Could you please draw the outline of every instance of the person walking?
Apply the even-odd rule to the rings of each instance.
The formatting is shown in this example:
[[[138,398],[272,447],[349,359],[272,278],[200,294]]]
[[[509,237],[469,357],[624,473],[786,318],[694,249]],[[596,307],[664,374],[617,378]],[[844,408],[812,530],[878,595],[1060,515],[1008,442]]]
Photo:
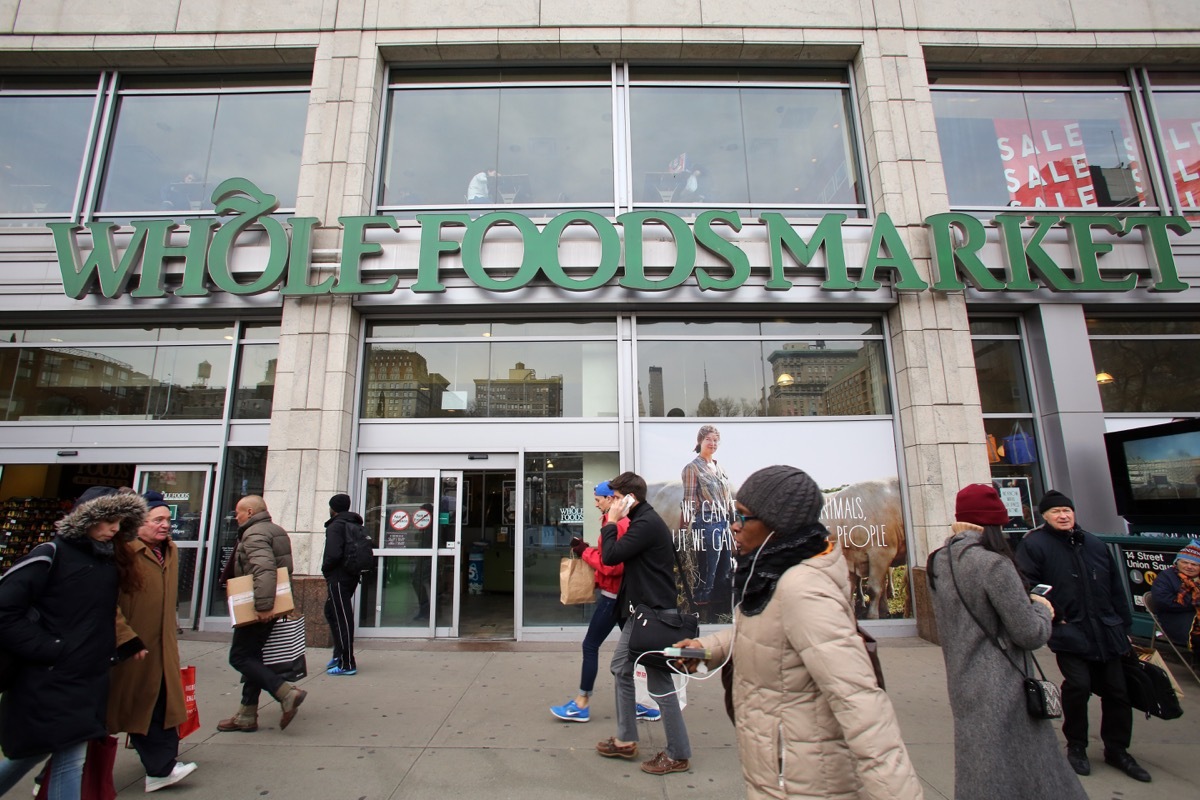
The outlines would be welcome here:
[[[778,464],[752,473],[738,491],[732,531],[737,565],[734,577],[735,625],[710,636],[678,642],[676,646],[709,649],[708,667],[719,668],[735,653],[731,699],[747,798],[838,798],[844,800],[920,800],[924,793],[905,747],[893,707],[879,683],[856,626],[846,561],[819,518],[824,501],[820,488],[803,470]],[[692,671],[699,661],[688,659],[683,666]]]
[[[678,613],[674,544],[669,527],[646,500],[646,484],[642,476],[626,471],[609,482],[614,494],[601,535],[601,561],[606,566],[625,565],[617,602],[617,612],[623,628],[610,667],[615,680],[617,735],[598,743],[596,749],[601,756],[634,759],[639,755],[635,689],[633,676],[635,663],[629,649],[631,625],[625,624],[638,605],[644,604],[653,609]],[[670,671],[645,663],[649,692],[658,702],[667,742],[666,749],[641,765],[642,771],[656,775],[688,771],[692,750]],[[630,524],[624,535],[618,538],[619,523],[628,516]]]
[[[280,730],[287,729],[307,696],[306,691],[286,681],[263,663],[263,648],[274,626],[275,618],[273,612],[278,567],[286,567],[290,576],[293,568],[290,540],[285,530],[274,523],[262,497],[251,494],[239,500],[235,507],[235,516],[239,525],[238,541],[233,554],[232,577],[252,575],[257,622],[234,628],[230,647],[229,662],[244,678],[240,708],[233,716],[219,722],[216,729],[223,732],[253,732],[258,730],[258,704],[262,689],[266,688],[281,706]]]
[[[327,583],[328,593],[324,611],[333,638],[333,655],[327,666],[327,675],[352,676],[358,674],[354,650],[354,613],[353,600],[360,578],[360,573],[348,570],[345,563],[346,541],[351,526],[362,529],[363,519],[359,514],[350,511],[351,499],[348,494],[338,493],[329,499],[330,519],[325,522],[326,533],[322,564],[322,573]]]
[[[142,641],[133,638],[118,649],[115,630],[118,591],[136,591],[138,578],[125,547],[141,526],[147,506],[136,494],[118,495],[113,487],[94,487],[83,494],[70,512],[56,523],[57,536],[52,542],[39,545],[0,578],[0,646],[20,662],[14,685],[0,697],[0,745],[5,757],[0,762],[0,796],[9,791],[23,776],[51,755],[49,800],[79,800],[88,740],[106,738],[105,713],[113,659],[145,657]]]
[[[1091,693],[1101,696],[1101,732],[1105,761],[1138,781],[1151,782],[1151,776],[1127,750],[1131,742],[1133,717],[1122,666],[1122,656],[1130,651],[1129,630],[1133,619],[1121,585],[1123,576],[1102,541],[1076,524],[1074,501],[1060,492],[1050,489],[1039,502],[1038,510],[1045,522],[1022,538],[1015,557],[1018,568],[1028,585],[1046,584],[1052,587],[1046,596],[1055,609],[1054,622],[1049,642],[1062,675],[1063,733],[1067,742],[1067,758],[1077,775],[1090,775],[1091,765],[1087,754],[1088,734],[1088,703]]]
[[[153,792],[181,781],[197,768],[197,764],[177,762],[179,744],[178,727],[187,717],[181,677],[177,635],[176,604],[178,597],[178,550],[171,538],[171,510],[160,492],[149,491],[144,494],[148,513],[131,545],[133,565],[139,576],[140,588],[133,592],[123,591],[118,595],[117,638],[119,644],[139,638],[148,654],[143,659],[126,661],[113,668],[107,710],[107,726],[110,733],[126,732],[146,771],[145,792]]]
[[[930,555],[927,568],[928,583],[946,670],[949,697],[954,723],[956,800],[989,800],[1000,797],[1028,800],[1088,800],[1079,779],[1064,758],[1051,720],[1032,718],[1027,711],[1022,675],[1036,675],[1031,654],[1050,638],[1054,609],[1045,598],[1027,593],[1002,528],[1010,517],[996,489],[988,484],[973,484],[961,489],[956,498],[956,521],[945,545]]]
[[[623,565],[608,566],[603,563],[600,549],[589,545],[584,539],[577,537],[570,541],[573,553],[594,569],[596,589],[600,592],[582,646],[583,658],[579,692],[575,698],[562,705],[550,707],[551,714],[558,719],[574,722],[588,722],[590,718],[590,700],[598,671],[599,649],[612,630],[618,626],[617,598],[624,569]],[[601,528],[607,523],[607,513],[613,501],[614,493],[608,481],[603,481],[594,488],[594,505],[601,513]],[[661,712],[656,708],[637,703],[635,708],[637,718],[652,721],[661,719]],[[617,538],[622,537],[629,527],[629,518],[625,517],[617,523]]]

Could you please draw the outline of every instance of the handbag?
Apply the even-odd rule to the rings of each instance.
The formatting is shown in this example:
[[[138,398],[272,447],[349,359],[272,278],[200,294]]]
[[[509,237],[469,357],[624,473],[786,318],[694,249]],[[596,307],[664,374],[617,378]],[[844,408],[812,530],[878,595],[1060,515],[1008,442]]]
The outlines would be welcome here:
[[[276,621],[263,649],[263,663],[287,681],[295,681],[306,677],[307,673],[305,650],[305,617],[301,615],[293,619],[285,618]]]
[[[567,605],[590,603],[595,599],[595,581],[593,568],[580,558],[565,557],[560,560],[560,600],[562,604]]]
[[[629,652],[635,662],[643,664],[650,668],[669,670],[669,660],[660,651],[682,640],[699,637],[699,619],[697,613],[683,612],[677,608],[655,609],[645,604],[638,604],[626,624],[631,625],[629,641]],[[690,584],[683,580],[690,607],[695,607]],[[672,549],[678,574],[683,575],[678,550]]]
[[[180,668],[186,714],[186,720],[178,726],[178,738],[183,739],[200,728],[200,719],[195,695],[196,683],[196,668],[191,665]]]
[[[986,439],[988,462],[990,464],[996,464],[1001,462],[1001,458],[999,454],[997,440],[994,434],[987,434]]]
[[[1147,720],[1151,715],[1166,720],[1175,719],[1183,715],[1183,711],[1167,673],[1159,667],[1141,659],[1133,652],[1123,655],[1121,661],[1131,706],[1145,713]]]
[[[1003,438],[1003,458],[1005,463],[1012,465],[1026,465],[1036,463],[1037,457],[1032,436],[1024,432],[1019,423],[1014,423],[1011,434]]]
[[[115,736],[105,736],[104,738],[88,740],[85,761],[83,766],[80,796],[81,800],[115,800],[117,795],[114,784],[113,771],[119,742]],[[37,800],[47,800],[52,772],[48,765],[36,796]]]
[[[1033,678],[1027,669],[1019,666],[1009,653],[1008,649],[998,636],[988,631],[965,600],[955,576],[953,552],[947,546],[946,550],[952,582],[963,606],[979,628],[1022,676],[1022,683],[1026,704],[1026,710],[1032,719],[1054,719],[1061,718],[1063,714],[1060,687],[1047,679],[1035,656],[1027,651],[1021,651],[1032,662],[1040,678]]]

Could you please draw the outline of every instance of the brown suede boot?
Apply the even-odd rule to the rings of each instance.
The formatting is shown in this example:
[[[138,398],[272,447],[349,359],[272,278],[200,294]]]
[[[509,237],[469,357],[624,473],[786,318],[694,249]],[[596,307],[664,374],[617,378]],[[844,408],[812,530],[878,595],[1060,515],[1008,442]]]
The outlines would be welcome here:
[[[241,705],[235,715],[218,723],[217,730],[223,732],[254,732],[258,730],[257,719],[257,706]]]
[[[307,692],[289,683],[284,683],[275,696],[280,703],[283,712],[280,721],[280,730],[286,729],[296,715],[300,706],[306,698]]]

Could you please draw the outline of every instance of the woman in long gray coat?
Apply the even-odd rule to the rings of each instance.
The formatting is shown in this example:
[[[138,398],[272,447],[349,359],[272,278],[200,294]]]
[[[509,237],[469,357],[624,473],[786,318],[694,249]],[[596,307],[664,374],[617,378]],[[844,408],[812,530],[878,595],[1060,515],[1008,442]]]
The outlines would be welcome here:
[[[1044,598],[1027,594],[1000,528],[1010,517],[993,486],[976,483],[961,490],[956,499],[956,521],[946,545],[930,555],[927,574],[946,668],[955,739],[955,800],[988,800],[1001,797],[1028,800],[1087,800],[1087,796],[1066,759],[1051,720],[1033,718],[1027,713],[1020,665],[1033,672],[1032,652],[1049,641],[1053,608]],[[996,635],[1008,645],[1008,659],[992,639]]]

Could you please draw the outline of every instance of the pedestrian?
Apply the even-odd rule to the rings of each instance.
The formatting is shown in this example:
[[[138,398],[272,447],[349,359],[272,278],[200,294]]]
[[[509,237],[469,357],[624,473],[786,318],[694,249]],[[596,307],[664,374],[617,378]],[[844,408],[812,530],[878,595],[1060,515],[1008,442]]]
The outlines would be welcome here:
[[[177,635],[176,604],[178,597],[178,550],[171,538],[171,510],[160,492],[149,491],[144,494],[148,515],[130,546],[141,586],[135,592],[121,591],[118,597],[117,634],[119,644],[138,638],[147,652],[145,659],[125,661],[113,668],[107,711],[107,726],[110,733],[126,732],[146,771],[145,792],[152,792],[179,782],[197,768],[197,764],[177,762],[179,743],[178,726],[186,720],[187,714],[181,677]]]
[[[633,759],[639,754],[633,658],[630,654],[629,643],[632,626],[625,623],[639,604],[678,615],[678,593],[674,570],[676,560],[674,543],[668,526],[647,501],[645,479],[631,472],[625,472],[608,482],[614,494],[601,535],[601,560],[607,566],[625,565],[617,601],[617,612],[623,628],[610,667],[615,680],[617,735],[598,743],[596,749],[600,756]],[[658,775],[687,771],[690,767],[691,747],[671,675],[668,670],[645,663],[649,693],[658,701],[667,744],[665,749],[641,765],[642,772]],[[618,538],[618,524],[628,516],[630,524],[624,535]]]
[[[346,541],[352,525],[361,530],[364,521],[360,515],[350,510],[352,498],[340,492],[329,499],[330,519],[325,522],[326,535],[322,563],[322,573],[327,583],[328,593],[324,610],[333,640],[333,655],[327,666],[327,675],[352,676],[358,674],[353,644],[354,632],[354,613],[353,600],[360,578],[360,572],[348,570],[345,563]]]
[[[293,568],[290,538],[284,529],[274,523],[262,497],[251,495],[239,500],[235,507],[235,516],[239,525],[237,543],[233,555],[232,577],[253,576],[254,600],[257,620],[253,623],[234,628],[228,662],[244,677],[241,704],[235,715],[218,723],[217,730],[225,732],[255,732],[258,727],[258,705],[261,692],[264,687],[281,704],[280,730],[287,729],[307,695],[306,691],[286,681],[263,663],[263,648],[275,624],[273,609],[275,601],[277,568],[286,567],[290,576]]]
[[[1149,782],[1152,776],[1127,752],[1131,741],[1133,719],[1121,659],[1130,649],[1129,630],[1133,619],[1121,585],[1123,577],[1102,540],[1077,525],[1073,500],[1060,492],[1050,489],[1037,504],[1044,523],[1023,537],[1016,553],[1016,565],[1029,585],[1046,584],[1052,587],[1046,596],[1055,609],[1054,622],[1049,642],[1062,675],[1063,733],[1067,742],[1067,758],[1077,775],[1090,775],[1091,767],[1087,753],[1088,737],[1088,703],[1091,693],[1101,696],[1101,732],[1105,761],[1138,781]]]
[[[138,576],[125,545],[135,537],[147,510],[144,500],[136,495],[118,495],[113,487],[94,487],[83,494],[70,512],[57,522],[54,542],[39,544],[0,579],[0,646],[21,663],[13,686],[0,697],[0,745],[5,757],[0,763],[0,796],[13,787],[24,775],[51,755],[49,797],[53,800],[79,800],[82,775],[88,740],[106,737],[105,712],[109,689],[110,669],[115,659],[145,657],[141,640],[133,639],[118,649],[115,631],[118,591],[136,591]]]
[[[599,649],[612,630],[618,626],[617,598],[624,569],[624,565],[608,566],[603,563],[600,549],[589,545],[584,539],[577,537],[570,540],[573,553],[594,569],[596,589],[600,592],[582,646],[583,658],[579,692],[575,698],[562,705],[550,707],[551,714],[558,719],[575,722],[588,722],[590,718],[590,700],[598,671]],[[613,501],[614,492],[608,481],[602,481],[596,487],[594,493],[594,505],[601,513],[601,528],[607,523],[607,513]],[[662,713],[656,708],[637,703],[635,707],[637,718],[653,721],[660,719]],[[617,538],[623,537],[631,522],[626,516],[617,523]]]
[[[825,498],[812,478],[796,467],[777,465],[752,473],[737,492],[732,530],[737,567],[734,576],[735,617],[733,627],[710,636],[682,641],[677,646],[709,649],[709,668],[719,667],[735,652],[731,693],[740,758],[748,798],[838,798],[862,800],[919,800],[924,794],[912,765],[890,700],[880,686],[858,630],[852,603],[847,563],[819,518]],[[698,661],[689,660],[684,665],[693,670]]]
[[[956,520],[946,544],[929,556],[927,575],[944,660],[954,727],[956,800],[988,800],[999,797],[1029,800],[1088,800],[1080,781],[1063,756],[1052,721],[1028,715],[1022,675],[1036,676],[1032,653],[1050,638],[1054,609],[1045,598],[1027,593],[1002,528],[1010,517],[996,489],[989,484],[973,484],[961,489],[956,498]],[[996,640],[1003,642],[1006,650],[999,649]]]
[[[1151,601],[1154,613],[1170,641],[1179,647],[1186,649],[1190,646],[1193,666],[1200,667],[1200,541],[1193,540],[1178,553],[1172,566],[1158,574],[1151,587]]]

